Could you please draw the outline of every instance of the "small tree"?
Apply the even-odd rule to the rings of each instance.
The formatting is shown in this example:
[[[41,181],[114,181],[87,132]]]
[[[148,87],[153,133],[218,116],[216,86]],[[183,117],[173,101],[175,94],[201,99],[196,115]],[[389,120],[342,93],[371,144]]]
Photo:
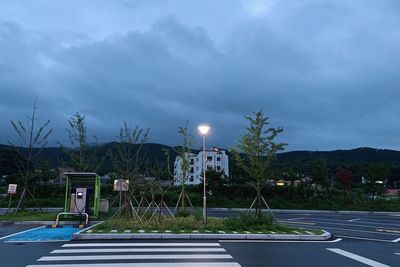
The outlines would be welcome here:
[[[68,134],[69,141],[72,148],[67,148],[62,146],[64,152],[68,157],[70,163],[75,170],[80,172],[93,171],[97,171],[100,167],[102,163],[104,158],[98,158],[95,147],[89,147],[88,142],[87,129],[85,123],[85,116],[83,116],[78,112],[67,121],[69,126],[66,130]],[[97,145],[98,141],[97,137],[92,136],[95,144]]]
[[[145,168],[146,160],[143,149],[145,143],[149,140],[148,137],[150,129],[144,129],[137,126],[133,129],[129,128],[126,121],[121,129],[118,137],[119,141],[114,147],[110,149],[108,153],[111,160],[114,171],[112,177],[115,179],[120,179],[129,180],[129,196],[127,196],[125,191],[124,208],[117,212],[120,213],[124,210],[124,213],[128,218],[130,215],[137,216],[137,212],[134,211],[130,197],[132,197],[137,203],[139,212],[140,210],[141,202],[139,203],[133,193],[135,188],[138,187],[140,175],[140,170]],[[121,191],[120,196],[121,198]]]
[[[179,204],[180,206],[181,212],[186,213],[186,199],[192,207],[190,199],[186,192],[186,183],[189,178],[190,164],[189,158],[192,151],[193,137],[188,131],[188,121],[184,127],[179,127],[178,132],[182,138],[182,145],[177,148],[172,149],[177,155],[179,166],[179,172],[173,174],[168,166],[169,175],[174,178],[174,182],[178,182],[181,188],[181,191],[176,204],[174,212],[176,214],[178,211]],[[170,162],[169,150],[166,151],[167,157],[167,161]]]
[[[30,189],[30,183],[34,182],[35,169],[34,166],[35,162],[40,156],[44,148],[48,144],[48,139],[54,129],[47,129],[50,123],[50,119],[37,129],[36,125],[37,117],[36,119],[37,103],[35,100],[31,116],[26,116],[26,122],[25,124],[20,121],[16,122],[11,119],[11,124],[18,136],[20,141],[20,145],[18,148],[14,143],[9,141],[10,145],[12,145],[19,156],[16,161],[20,174],[22,178],[23,188],[17,207],[17,210],[23,206],[24,199],[27,192],[32,198],[40,209],[41,209],[33,194]]]
[[[279,134],[283,132],[283,128],[266,128],[269,124],[268,117],[265,117],[262,110],[254,113],[254,117],[246,116],[245,118],[249,121],[249,125],[241,137],[237,146],[232,151],[236,164],[248,174],[253,181],[252,185],[254,186],[257,195],[252,204],[251,208],[256,205],[255,213],[259,218],[262,215],[261,210],[262,202],[269,208],[267,203],[262,195],[262,190],[268,178],[270,178],[271,165],[272,161],[276,159],[276,153],[281,150],[287,145],[283,143],[276,143],[274,140]]]

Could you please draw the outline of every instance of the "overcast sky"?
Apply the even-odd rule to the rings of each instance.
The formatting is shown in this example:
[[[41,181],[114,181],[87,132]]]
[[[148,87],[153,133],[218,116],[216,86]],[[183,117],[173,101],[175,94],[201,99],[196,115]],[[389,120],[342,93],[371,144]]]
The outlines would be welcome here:
[[[5,143],[14,137],[9,120],[23,120],[32,108],[36,96],[38,101],[40,122],[50,119],[54,132],[52,141],[66,142],[67,121],[76,111],[86,116],[88,132],[95,135],[103,142],[114,141],[124,120],[131,126],[151,127],[150,141],[171,145],[179,144],[178,127],[189,121],[189,128],[196,138],[195,147],[200,147],[201,141],[196,129],[199,123],[208,122],[212,128],[207,140],[209,146],[231,147],[236,144],[247,123],[243,116],[261,109],[270,117],[271,126],[282,126],[285,130],[280,139],[289,144],[286,150],[322,150],[345,149],[363,146],[400,149],[400,1],[396,0],[183,0],[95,0],[91,1],[51,0],[1,0],[0,5],[0,143]]]

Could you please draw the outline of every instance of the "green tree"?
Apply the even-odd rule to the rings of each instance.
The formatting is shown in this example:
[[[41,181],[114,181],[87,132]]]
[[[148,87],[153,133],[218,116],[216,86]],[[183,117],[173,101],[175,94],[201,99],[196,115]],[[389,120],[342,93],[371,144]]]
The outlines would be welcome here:
[[[31,116],[26,116],[26,124],[19,121],[16,122],[12,120],[10,121],[12,126],[18,136],[20,143],[17,147],[14,142],[9,141],[10,145],[12,145],[19,156],[16,160],[19,171],[22,178],[23,188],[18,204],[17,209],[22,208],[26,194],[29,194],[35,202],[40,209],[40,207],[30,189],[31,183],[35,183],[35,169],[34,165],[36,161],[40,156],[43,150],[47,145],[49,136],[50,136],[53,130],[52,128],[48,129],[51,120],[46,121],[41,127],[36,127],[37,119],[36,115],[37,107],[37,102],[35,100]]]
[[[232,151],[236,164],[253,180],[252,184],[256,191],[257,196],[253,202],[256,206],[256,216],[260,217],[262,204],[263,203],[268,207],[267,203],[262,195],[262,190],[267,180],[271,178],[271,164],[276,158],[276,152],[283,150],[286,145],[285,143],[279,143],[275,142],[275,138],[284,131],[282,127],[274,128],[266,128],[269,124],[268,117],[265,117],[262,110],[253,113],[254,117],[248,116],[244,117],[249,121],[249,126],[246,128],[244,133],[241,137],[238,144]]]
[[[113,172],[111,176],[112,179],[125,180],[129,180],[129,192],[124,192],[124,201],[123,210],[120,203],[120,209],[117,214],[123,214],[125,217],[138,216],[138,213],[133,212],[132,197],[138,206],[138,212],[140,212],[142,204],[142,201],[138,202],[134,193],[136,188],[140,191],[145,191],[143,187],[144,183],[141,179],[141,175],[140,170],[144,170],[147,162],[144,149],[144,144],[149,140],[148,137],[150,129],[144,129],[137,126],[133,129],[129,127],[125,121],[124,124],[119,133],[119,142],[107,152],[111,160],[113,168]],[[121,203],[121,196],[122,192],[120,192],[120,201]]]
[[[84,116],[77,112],[76,114],[71,117],[68,121],[68,128],[66,129],[68,136],[69,141],[72,148],[67,148],[62,146],[63,151],[67,156],[69,160],[69,163],[74,170],[79,172],[96,171],[99,169],[105,157],[97,157],[97,151],[98,139],[92,135],[95,145],[89,146],[88,141],[87,130]]]
[[[370,164],[368,168],[367,182],[366,187],[367,192],[372,194],[372,199],[375,199],[376,196],[381,195],[384,191],[385,187],[385,183],[389,176],[389,167],[383,164]]]
[[[317,184],[322,186],[324,188],[328,187],[330,183],[329,178],[329,171],[326,160],[324,159],[317,159],[313,164],[313,166],[311,172],[312,181]]]
[[[187,121],[184,127],[178,127],[178,132],[182,139],[182,145],[176,148],[172,148],[177,155],[179,167],[179,171],[175,173],[170,172],[172,171],[168,168],[170,176],[172,176],[175,182],[180,184],[181,190],[178,200],[175,207],[174,214],[178,213],[179,211],[178,207],[180,206],[180,212],[186,213],[186,199],[192,207],[190,199],[186,192],[186,183],[189,178],[190,166],[190,162],[189,158],[192,151],[193,140],[193,136],[188,131],[188,123]],[[167,157],[167,161],[170,162],[169,150],[166,151]]]
[[[136,179],[140,176],[140,169],[144,169],[144,165],[146,164],[146,160],[144,148],[144,144],[150,139],[148,137],[150,129],[144,129],[137,126],[133,129],[129,128],[125,121],[122,128],[120,128],[120,132],[118,137],[119,141],[113,148],[109,150],[109,154],[112,163],[115,179],[121,179],[130,180],[130,183],[134,184]]]

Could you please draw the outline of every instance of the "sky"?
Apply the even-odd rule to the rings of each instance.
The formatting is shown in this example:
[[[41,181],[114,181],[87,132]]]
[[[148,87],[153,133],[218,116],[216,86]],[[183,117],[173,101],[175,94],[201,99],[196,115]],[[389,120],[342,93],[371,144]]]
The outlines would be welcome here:
[[[269,118],[271,127],[283,127],[284,131],[277,140],[287,143],[287,150],[329,150],[365,147],[400,149],[400,1],[394,0],[191,0],[89,0],[82,1],[61,0],[1,0],[0,5],[0,143],[16,140],[9,120],[25,120],[37,98],[38,108],[38,126],[49,120],[54,131],[50,144],[67,143],[67,120],[77,112],[85,116],[89,135],[96,135],[101,142],[115,141],[124,120],[132,127],[150,128],[150,142],[177,145],[181,143],[177,128],[189,121],[188,128],[195,138],[194,147],[201,147],[201,138],[197,130],[199,123],[208,123],[212,129],[207,137],[207,145],[228,148],[236,145],[248,122],[244,117],[262,109]]]

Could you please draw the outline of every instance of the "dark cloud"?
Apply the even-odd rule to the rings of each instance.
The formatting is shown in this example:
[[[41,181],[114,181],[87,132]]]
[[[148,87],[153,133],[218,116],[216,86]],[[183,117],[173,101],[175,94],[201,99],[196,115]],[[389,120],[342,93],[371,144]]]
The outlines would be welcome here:
[[[53,139],[65,142],[67,121],[77,110],[86,116],[89,130],[103,141],[113,140],[124,120],[134,126],[151,127],[151,141],[169,144],[179,144],[177,128],[188,120],[194,134],[198,123],[208,122],[212,125],[209,144],[230,147],[236,143],[246,124],[244,116],[261,109],[270,117],[273,126],[283,126],[285,131],[281,139],[289,144],[289,149],[331,149],[364,146],[399,148],[397,134],[400,130],[397,115],[400,111],[399,69],[400,9],[396,1],[290,1],[255,0],[223,2],[207,17],[207,10],[196,4],[197,11],[178,1],[168,1],[158,7],[158,1],[109,1],[103,9],[90,2],[83,4],[76,21],[64,21],[44,26],[46,16],[28,25],[29,17],[24,11],[23,5],[7,10],[14,15],[0,22],[0,137],[4,142],[13,137],[8,125],[10,119],[21,119],[29,112],[35,98],[38,98],[40,118],[51,119],[55,132]],[[101,27],[105,24],[100,15],[105,13],[110,22],[102,32]],[[92,22],[82,18],[90,12],[94,13]],[[144,20],[139,26],[132,22],[137,16]],[[210,7],[213,3],[206,1],[205,6]],[[222,21],[229,16],[228,23]]]

